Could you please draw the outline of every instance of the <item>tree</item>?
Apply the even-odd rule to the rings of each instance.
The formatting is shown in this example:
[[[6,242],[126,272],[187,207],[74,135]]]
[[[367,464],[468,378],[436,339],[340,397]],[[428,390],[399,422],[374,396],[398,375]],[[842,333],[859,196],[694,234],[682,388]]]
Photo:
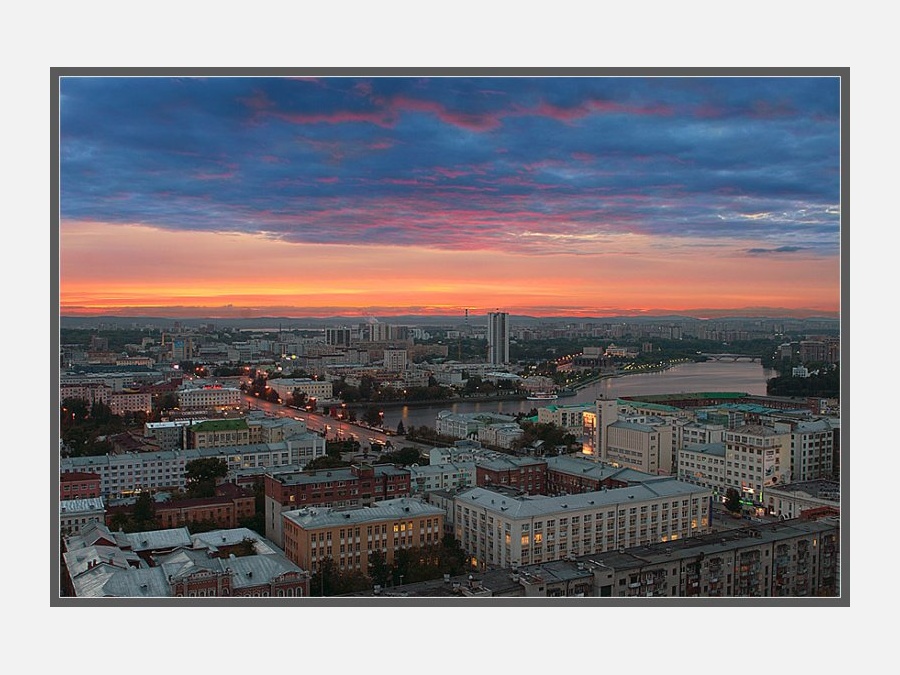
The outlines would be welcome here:
[[[137,498],[132,511],[132,521],[135,531],[143,531],[156,529],[155,503],[153,497],[150,492],[141,492]]]
[[[377,407],[369,406],[366,411],[363,418],[364,421],[371,426],[379,426],[382,424],[383,420],[381,413]]]
[[[218,479],[224,478],[228,471],[227,463],[223,458],[202,458],[188,462],[185,466],[185,480],[188,496],[193,497],[211,497],[215,495],[215,489]]]
[[[403,424],[402,420],[398,423],[397,428],[397,435],[401,435],[399,436],[405,435],[405,428]]]
[[[380,585],[386,587],[391,574],[391,566],[387,563],[385,555],[380,549],[375,549],[369,556],[369,576],[374,584]]]
[[[734,488],[728,488],[726,492],[726,499],[725,506],[727,510],[733,513],[741,512],[742,508],[740,497],[740,493]]]

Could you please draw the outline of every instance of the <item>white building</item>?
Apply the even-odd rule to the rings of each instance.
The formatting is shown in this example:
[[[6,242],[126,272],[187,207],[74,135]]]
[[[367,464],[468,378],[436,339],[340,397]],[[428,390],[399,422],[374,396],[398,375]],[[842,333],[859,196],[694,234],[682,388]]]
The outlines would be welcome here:
[[[191,387],[178,390],[177,395],[180,409],[200,409],[231,408],[240,407],[242,400],[242,392],[236,388],[222,387],[218,385],[208,385],[199,388]]]
[[[296,465],[304,466],[313,459],[325,455],[325,440],[317,434],[309,433],[295,436],[278,443],[263,443],[254,445],[140,453],[111,454],[102,456],[64,458],[60,460],[60,473],[87,472],[99,474],[101,478],[101,494],[107,497],[128,496],[139,490],[183,489],[185,485],[185,465],[196,459],[214,457],[224,459],[230,471],[258,467],[278,467]]]
[[[410,472],[410,492],[414,495],[440,490],[453,490],[458,488],[473,487],[476,482],[476,466],[473,461],[465,462],[438,464],[430,464],[426,466],[414,465],[408,468]]]
[[[746,425],[726,431],[724,440],[726,448],[726,486],[737,489],[744,498],[752,499],[756,503],[762,503],[765,490],[772,486],[782,485],[791,481],[790,433],[759,425]]]
[[[491,565],[509,568],[563,559],[570,556],[586,555],[695,536],[709,531],[710,501],[711,491],[669,477],[641,485],[558,497],[512,497],[477,487],[460,494],[454,500],[454,525],[456,538],[479,567]]]
[[[436,418],[435,429],[438,434],[455,438],[463,439],[477,437],[479,429],[490,424],[504,424],[515,423],[515,416],[492,413],[454,413],[446,410],[439,413]]]
[[[333,395],[333,386],[331,381],[325,380],[315,380],[308,378],[274,378],[267,381],[267,385],[277,392],[278,396],[285,401],[292,395],[294,390],[298,389],[309,398],[313,398],[321,400],[327,399],[331,399]]]
[[[64,535],[74,535],[79,534],[82,528],[90,522],[105,524],[105,507],[102,497],[88,498],[65,500],[59,502],[60,532]]]
[[[507,449],[512,447],[514,443],[524,435],[524,430],[515,422],[508,423],[488,424],[478,428],[477,433],[478,440],[483,444]]]
[[[789,519],[800,517],[802,512],[825,507],[840,511],[840,485],[837,481],[819,480],[795,482],[777,487],[770,487],[765,494],[765,503],[768,514]]]

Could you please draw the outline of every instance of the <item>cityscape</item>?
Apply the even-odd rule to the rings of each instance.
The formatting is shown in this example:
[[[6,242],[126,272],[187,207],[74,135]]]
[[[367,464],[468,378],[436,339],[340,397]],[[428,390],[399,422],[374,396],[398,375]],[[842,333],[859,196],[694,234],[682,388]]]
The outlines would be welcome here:
[[[502,601],[630,603],[798,600],[834,605],[847,593],[842,575],[841,484],[847,455],[841,432],[841,77],[777,77],[141,77],[61,77],[59,81],[59,404],[58,597],[61,602],[254,599],[275,604],[327,603],[336,599],[381,603]]]

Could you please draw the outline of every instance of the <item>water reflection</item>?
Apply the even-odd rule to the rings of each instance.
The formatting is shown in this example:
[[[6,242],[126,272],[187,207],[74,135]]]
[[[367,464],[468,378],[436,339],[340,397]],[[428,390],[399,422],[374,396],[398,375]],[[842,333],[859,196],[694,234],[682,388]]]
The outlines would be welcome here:
[[[741,392],[756,395],[766,395],[766,380],[776,376],[775,371],[762,368],[759,363],[710,361],[709,362],[680,364],[664,371],[623,376],[603,379],[577,392],[575,396],[561,397],[551,403],[558,405],[571,405],[583,403],[593,403],[596,399],[640,395],[677,393],[720,392],[728,391]],[[401,420],[406,428],[423,425],[433,427],[436,415],[442,410],[450,410],[455,413],[486,412],[514,415],[521,412],[526,413],[542,405],[540,401],[517,400],[490,402],[468,402],[420,407],[405,406],[385,409],[384,418],[385,428],[394,429]]]

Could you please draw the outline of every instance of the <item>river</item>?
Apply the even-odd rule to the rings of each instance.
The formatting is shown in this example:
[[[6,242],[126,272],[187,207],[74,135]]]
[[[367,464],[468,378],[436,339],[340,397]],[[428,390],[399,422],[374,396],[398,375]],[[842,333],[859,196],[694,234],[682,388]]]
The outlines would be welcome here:
[[[409,406],[384,408],[384,427],[390,429],[395,429],[401,420],[405,427],[426,425],[433,428],[437,414],[443,410],[450,410],[455,413],[494,412],[512,415],[550,404],[565,405],[592,403],[598,398],[605,398],[655,394],[734,391],[757,395],[766,395],[766,380],[776,376],[775,370],[764,369],[758,362],[740,361],[707,361],[707,362],[679,364],[663,371],[605,378],[578,391],[574,396],[562,397],[550,402],[522,400],[491,402],[472,402],[437,404],[420,407]]]

